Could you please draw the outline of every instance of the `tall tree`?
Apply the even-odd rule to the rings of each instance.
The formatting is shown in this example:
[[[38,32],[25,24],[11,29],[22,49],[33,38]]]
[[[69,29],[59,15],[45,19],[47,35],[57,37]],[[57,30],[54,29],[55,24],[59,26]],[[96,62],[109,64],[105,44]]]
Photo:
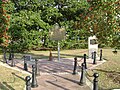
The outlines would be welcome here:
[[[62,42],[62,47],[65,46],[69,48],[71,48],[76,47],[74,48],[80,47],[81,43],[85,43],[90,35],[94,35],[95,34],[97,36],[100,43],[104,43],[109,45],[113,45],[112,44],[111,42],[115,39],[113,39],[116,33],[115,32],[119,33],[118,32],[119,28],[119,8],[119,0],[70,0],[12,0],[14,8],[14,9],[11,22],[12,24],[9,31],[10,31],[12,41],[16,47],[20,47],[19,49],[25,48],[23,49],[27,50],[25,49],[30,49],[37,46],[38,47],[42,47],[40,46],[47,47],[52,46],[57,44],[56,42],[52,41],[49,40],[49,32],[50,28],[52,28],[55,23],[57,23],[61,26],[65,26],[66,28],[66,40]]]
[[[120,36],[116,34],[116,32],[118,33],[120,29],[120,27],[119,22],[120,22],[118,18],[119,18],[120,13],[120,9],[119,5],[120,1],[118,0],[87,0],[89,5],[89,7],[84,13],[80,14],[81,18],[80,24],[79,24],[82,28],[83,29],[88,32],[83,34],[91,35],[95,35],[97,36],[100,43],[103,43],[110,46],[112,44],[114,45],[115,43],[110,43],[115,40],[112,38],[117,35],[117,37],[120,37]],[[119,40],[116,38],[118,41],[117,43],[119,44]]]
[[[7,47],[8,45],[9,39],[8,32],[7,34],[9,27],[10,23],[9,25],[10,18],[10,14],[8,9],[7,9],[9,6],[9,1],[7,0],[4,0],[0,1],[0,45],[4,47]]]
[[[3,54],[4,60],[7,64],[6,54],[7,50],[7,46],[9,45],[9,41],[10,37],[9,38],[8,32],[10,24],[9,21],[10,23],[10,13],[11,15],[10,6],[10,1],[6,0],[2,0],[1,2],[0,0],[0,45],[2,48],[3,52],[4,56]]]

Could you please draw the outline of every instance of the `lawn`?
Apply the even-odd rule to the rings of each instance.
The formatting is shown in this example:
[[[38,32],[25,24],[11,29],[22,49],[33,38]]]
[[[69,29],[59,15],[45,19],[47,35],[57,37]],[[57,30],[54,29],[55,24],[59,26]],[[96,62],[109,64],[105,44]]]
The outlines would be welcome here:
[[[23,74],[20,72],[10,69],[6,68],[7,67],[0,66],[0,90],[24,90],[25,85],[25,81],[24,80],[26,76],[27,75]]]
[[[63,58],[73,58],[77,56],[80,57],[78,56],[82,56],[86,53],[87,55],[88,51],[87,49],[76,49],[74,50],[61,50],[60,53],[60,57]],[[50,53],[50,51],[31,51],[27,53],[34,55],[34,57],[41,58],[48,58]],[[56,51],[51,51],[52,53],[53,58],[57,58],[58,52]]]
[[[90,70],[87,72],[91,75],[93,75],[95,71],[96,72],[99,74],[98,82],[99,86],[99,90],[109,90],[116,89],[120,89],[120,64],[119,66],[120,62],[120,49],[117,54],[114,54],[112,51],[112,49],[104,49],[103,52],[103,57],[105,61],[106,59],[106,62],[101,65],[100,65],[95,68],[96,69]],[[90,77],[87,78],[90,79],[92,82],[93,78],[92,76],[92,78]]]
[[[111,49],[104,49],[103,52],[103,56],[107,61],[107,62],[97,67],[94,71],[99,73],[99,84],[101,88],[102,86],[102,90],[105,89],[103,90],[107,89],[105,90],[110,90],[115,88],[119,88],[120,90],[120,49],[117,54],[114,54]]]
[[[103,49],[103,57],[106,61],[105,63],[95,68],[94,70],[89,72],[92,76],[94,71],[95,72],[99,73],[99,86],[101,89],[99,90],[110,90],[114,88],[120,88],[120,64],[119,66],[120,62],[120,49],[117,54],[114,54],[112,51],[112,49]],[[13,78],[13,71],[10,70],[2,67],[0,67],[1,68],[0,73],[1,73],[5,76],[0,77],[0,79],[2,82],[2,84],[6,84],[6,83],[10,86],[14,88],[18,88],[15,86],[18,86],[19,88],[23,88],[25,83],[24,80],[15,76]],[[83,56],[83,54],[88,53],[88,50],[86,49],[78,49],[74,50],[61,50],[60,53],[60,57],[63,58],[74,58],[75,56],[79,57],[77,56]],[[31,51],[26,54],[31,54],[33,57],[38,58],[44,58],[48,59],[49,55],[50,52],[48,51]],[[57,58],[57,51],[52,51],[52,56],[55,58]],[[24,55],[19,53],[15,54],[15,57],[20,58]],[[22,75],[18,72],[15,73],[20,75],[20,77],[24,78],[25,76],[26,75]],[[15,81],[14,80],[14,78],[16,78]],[[1,87],[5,88],[3,86]],[[17,84],[22,84],[20,85]],[[14,83],[12,82],[14,81]],[[20,89],[16,89],[18,90]]]

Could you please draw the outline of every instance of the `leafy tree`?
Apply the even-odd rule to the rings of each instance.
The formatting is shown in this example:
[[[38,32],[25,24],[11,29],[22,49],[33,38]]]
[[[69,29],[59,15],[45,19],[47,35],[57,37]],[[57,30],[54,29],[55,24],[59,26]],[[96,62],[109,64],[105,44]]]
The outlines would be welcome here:
[[[104,43],[108,46],[113,46],[116,34],[119,36],[117,33],[119,33],[119,19],[118,21],[119,16],[118,16],[120,11],[119,4],[119,0],[69,0],[11,0],[14,9],[12,13],[10,30],[9,30],[11,37],[11,39],[13,42],[12,46],[16,48],[20,46],[19,51],[33,48],[42,47],[48,47],[55,46],[58,44],[54,41],[49,40],[49,31],[53,26],[56,22],[57,23],[61,26],[65,26],[66,30],[66,40],[62,41],[61,42],[62,48],[73,48],[86,47],[87,38],[91,35],[95,35],[97,36],[100,43],[100,44]],[[119,41],[118,38],[117,41]]]
[[[45,26],[49,25],[43,21],[43,19],[42,21],[40,16],[41,14],[41,10],[40,10],[36,8],[40,8],[37,5],[38,0],[37,2],[31,1],[26,1],[28,0],[22,1],[23,0],[19,1],[14,0],[12,1],[14,8],[13,13],[11,19],[12,17],[11,23],[12,23],[10,28],[9,33],[10,34],[12,43],[10,44],[10,48],[11,47],[20,52],[21,51],[28,50],[35,47],[36,46],[41,46],[40,40],[43,38],[43,32],[45,31],[42,31],[48,27]]]
[[[8,0],[3,0],[1,1],[0,2],[0,45],[4,47],[7,47],[8,46],[9,38],[8,34],[7,34],[9,27],[10,14],[8,9],[7,9],[9,4]]]
[[[31,0],[33,1],[25,0],[12,0],[14,8],[12,16],[10,31],[11,39],[13,42],[13,44],[12,45],[17,48],[18,47],[22,47],[18,49],[29,49],[33,47],[38,46],[49,47],[50,44],[50,47],[53,42],[49,41],[49,35],[48,37],[49,30],[56,22],[59,23],[60,26],[65,26],[67,27],[71,25],[71,27],[69,27],[67,32],[69,33],[71,30],[69,29],[73,28],[72,25],[75,19],[76,13],[76,12],[79,8],[79,6],[83,7],[82,6],[77,0],[71,1],[59,0],[61,1],[51,0],[40,0],[42,1],[36,0]],[[71,37],[66,39],[69,39],[73,36],[69,36]],[[43,41],[43,43],[40,43],[40,41]],[[55,45],[56,43],[52,44]],[[77,14],[79,12],[78,10]],[[40,34],[35,34],[38,33]],[[70,8],[72,9],[69,9]],[[33,37],[35,38],[32,38]]]
[[[105,45],[110,46],[112,43],[112,45],[116,44],[112,42],[114,42],[113,36],[114,38],[116,37],[115,33],[118,32],[119,32],[120,28],[118,17],[120,12],[119,12],[120,10],[119,5],[120,1],[118,0],[87,0],[89,5],[89,7],[84,13],[80,14],[81,18],[80,22],[78,22],[78,25],[80,25],[80,27],[86,31],[87,31],[87,32],[83,34],[90,35],[95,35],[97,36],[100,43],[100,44],[104,43]],[[116,38],[118,42],[115,43],[119,44],[119,39]],[[120,37],[118,34],[117,37]]]
[[[9,45],[9,41],[10,37],[9,38],[8,32],[10,24],[9,21],[10,23],[10,15],[11,13],[10,8],[10,4],[11,2],[7,0],[1,0],[3,1],[0,0],[0,45],[2,48],[3,52],[4,56],[3,54],[4,58],[4,60],[7,64],[6,54],[7,50],[7,46]]]

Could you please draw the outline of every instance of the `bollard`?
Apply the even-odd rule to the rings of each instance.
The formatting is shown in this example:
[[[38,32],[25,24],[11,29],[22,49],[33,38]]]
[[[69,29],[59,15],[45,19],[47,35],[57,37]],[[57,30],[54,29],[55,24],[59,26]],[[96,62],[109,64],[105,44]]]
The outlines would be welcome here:
[[[84,59],[85,69],[87,69],[86,58],[86,54],[84,54]]]
[[[12,59],[14,59],[14,53],[11,54]]]
[[[11,58],[12,62],[11,60],[11,66],[14,67],[15,66],[14,57],[14,53],[11,53]]]
[[[91,58],[94,59],[94,52],[90,53],[92,54]]]
[[[94,55],[93,64],[96,64],[96,51],[94,51]]]
[[[11,59],[15,57],[14,56],[13,50],[10,50],[9,56],[9,60],[13,60]]]
[[[102,61],[102,48],[100,51],[100,61]]]
[[[94,75],[93,86],[93,90],[98,90],[98,77],[99,77],[98,73],[94,73],[93,77]]]
[[[12,59],[11,64],[12,67],[16,66],[15,65],[14,59]]]
[[[6,53],[4,53],[4,63],[8,63],[8,61],[6,57]]]
[[[3,55],[4,63],[8,63],[7,57],[6,54],[7,51],[6,48],[1,49],[3,50]]]
[[[40,76],[40,74],[38,64],[38,60],[36,58],[35,61],[36,71],[35,72],[36,76]]]
[[[24,57],[24,70],[27,71],[28,71],[27,65],[27,61],[25,59],[25,55]]]
[[[9,56],[9,60],[12,60],[12,53],[10,51]]]
[[[33,88],[38,87],[37,82],[36,76],[35,71],[36,73],[36,69],[35,65],[32,65],[32,82],[31,87]]]
[[[74,60],[74,64],[73,75],[77,74],[77,57],[75,57]]]
[[[83,85],[82,86],[86,84],[85,75],[85,63],[82,63],[82,69],[81,67],[82,72],[81,70],[81,75],[79,85]]]
[[[30,76],[26,76],[25,80],[26,82],[26,90],[31,90],[31,85],[30,80],[31,80]]]

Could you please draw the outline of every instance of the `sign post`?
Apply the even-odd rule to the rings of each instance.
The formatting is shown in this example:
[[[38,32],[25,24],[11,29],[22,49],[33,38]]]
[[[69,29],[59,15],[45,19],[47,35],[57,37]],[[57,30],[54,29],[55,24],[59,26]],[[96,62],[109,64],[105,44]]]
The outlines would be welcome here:
[[[60,42],[58,41],[64,40],[65,39],[65,35],[66,33],[65,28],[62,28],[56,23],[52,29],[51,28],[50,34],[51,35],[49,35],[51,40],[54,40],[58,42],[58,57],[58,61],[60,61]]]
[[[58,61],[60,61],[60,44],[58,40]]]

